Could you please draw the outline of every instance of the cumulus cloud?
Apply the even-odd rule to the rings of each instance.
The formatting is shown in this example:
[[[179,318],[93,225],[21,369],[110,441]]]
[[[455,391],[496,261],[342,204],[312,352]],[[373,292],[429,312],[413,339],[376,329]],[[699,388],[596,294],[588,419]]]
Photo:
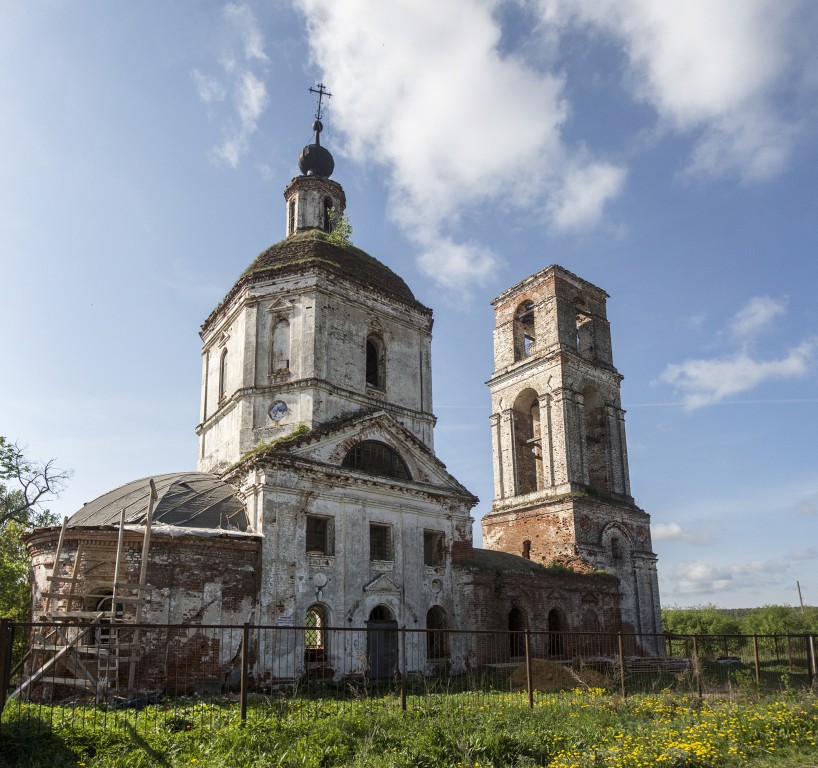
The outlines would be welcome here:
[[[761,331],[769,326],[773,319],[786,311],[786,301],[757,296],[731,318],[727,325],[731,337],[740,344],[740,349],[720,357],[687,360],[677,364],[668,364],[658,379],[673,386],[682,394],[684,407],[690,410],[718,403],[733,395],[748,391],[769,380],[795,378],[806,375],[814,361],[818,340],[806,339],[777,358],[762,360],[754,356],[751,347]]]
[[[269,60],[265,53],[263,36],[250,6],[230,2],[222,9],[223,29],[223,47],[219,60],[220,71],[217,76],[194,69],[191,73],[199,98],[208,108],[209,118],[222,121],[222,140],[210,153],[214,161],[236,168],[248,148],[250,138],[257,128],[259,119],[267,107],[269,100],[263,78],[263,72]]]
[[[781,97],[815,90],[815,79],[806,68],[815,66],[809,54],[810,36],[804,33],[816,20],[816,6],[806,0],[784,4],[776,0],[688,0],[672,3],[649,0],[538,0],[542,15],[549,25],[604,31],[620,45],[628,60],[628,70],[622,82],[635,98],[651,106],[668,129],[693,136],[696,142],[690,161],[690,170],[711,175],[736,173],[745,180],[768,178],[783,169],[801,128],[801,115],[783,113]]]
[[[376,161],[391,171],[392,205],[397,220],[424,251],[419,266],[445,286],[486,280],[497,260],[483,248],[456,241],[455,229],[463,217],[490,203],[551,220],[556,227],[574,230],[597,223],[607,202],[622,190],[625,169],[566,146],[562,132],[569,112],[564,93],[564,77],[535,68],[518,53],[499,53],[502,30],[496,14],[501,2],[413,0],[386,4],[375,0],[295,0],[306,18],[313,57],[332,83],[334,124],[347,138],[346,151],[358,161]]]
[[[656,541],[680,541],[689,543],[702,544],[711,543],[713,539],[709,532],[701,531],[694,533],[684,530],[680,524],[675,522],[669,523],[660,523],[651,525],[652,538]]]

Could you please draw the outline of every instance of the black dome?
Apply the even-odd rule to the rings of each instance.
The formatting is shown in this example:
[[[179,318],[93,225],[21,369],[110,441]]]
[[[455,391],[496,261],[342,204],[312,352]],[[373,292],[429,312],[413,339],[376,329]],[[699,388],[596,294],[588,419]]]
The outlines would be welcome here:
[[[316,143],[305,146],[300,155],[298,161],[299,168],[304,175],[312,175],[326,178],[330,177],[334,169],[334,160],[330,152],[319,144]]]
[[[304,175],[312,175],[329,179],[334,169],[334,160],[331,153],[325,148],[320,145],[320,133],[324,129],[320,119],[316,119],[312,126],[314,133],[314,142],[304,147],[298,159],[299,168]]]

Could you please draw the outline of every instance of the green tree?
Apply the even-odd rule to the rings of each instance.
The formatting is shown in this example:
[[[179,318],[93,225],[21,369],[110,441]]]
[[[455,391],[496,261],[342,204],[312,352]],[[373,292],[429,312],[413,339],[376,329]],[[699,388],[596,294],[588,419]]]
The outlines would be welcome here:
[[[749,634],[769,635],[774,634],[797,634],[817,631],[814,623],[815,615],[815,609],[808,609],[802,613],[800,609],[781,605],[766,605],[762,607],[749,610],[742,619],[742,632]]]
[[[692,635],[725,635],[740,634],[742,631],[740,622],[713,604],[687,608],[667,608],[662,610],[662,619],[665,632],[673,634]]]
[[[351,245],[351,236],[353,232],[353,228],[346,214],[337,209],[333,208],[330,212],[330,231],[327,238],[333,243],[340,246]]]
[[[0,617],[23,621],[28,618],[30,609],[29,578],[30,559],[21,537],[26,531],[55,523],[57,518],[43,505],[58,497],[70,474],[56,467],[53,459],[43,463],[27,459],[20,445],[0,436]]]

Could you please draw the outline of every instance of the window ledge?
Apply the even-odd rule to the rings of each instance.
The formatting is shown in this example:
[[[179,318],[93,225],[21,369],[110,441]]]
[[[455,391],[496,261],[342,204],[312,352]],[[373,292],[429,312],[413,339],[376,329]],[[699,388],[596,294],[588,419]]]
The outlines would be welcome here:
[[[382,571],[394,571],[394,560],[371,560],[370,565],[373,570]]]
[[[335,556],[322,554],[307,553],[307,561],[310,568],[330,567],[334,565]]]

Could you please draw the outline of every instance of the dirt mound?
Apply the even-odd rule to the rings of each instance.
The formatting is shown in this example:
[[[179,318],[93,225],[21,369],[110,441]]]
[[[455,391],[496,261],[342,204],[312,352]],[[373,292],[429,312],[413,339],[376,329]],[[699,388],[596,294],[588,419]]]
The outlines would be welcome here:
[[[604,688],[608,686],[610,681],[602,674],[592,669],[585,669],[575,670],[557,663],[540,659],[531,659],[531,666],[532,685],[535,690],[548,691],[570,690],[576,688]],[[526,688],[526,664],[522,664],[511,674],[511,680],[514,685],[522,688]]]

